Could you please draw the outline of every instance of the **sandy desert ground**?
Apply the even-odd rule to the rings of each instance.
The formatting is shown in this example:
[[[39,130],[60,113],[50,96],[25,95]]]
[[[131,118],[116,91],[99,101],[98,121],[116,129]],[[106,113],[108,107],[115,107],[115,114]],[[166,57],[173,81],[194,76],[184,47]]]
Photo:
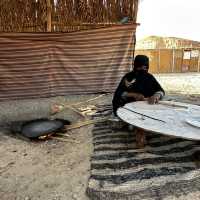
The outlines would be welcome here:
[[[45,99],[37,100],[1,103],[0,107],[1,115],[1,121],[2,127],[0,133],[0,199],[3,200],[84,200],[88,199],[85,193],[90,173],[90,157],[92,153],[92,139],[91,135],[92,125],[91,125],[74,130],[70,132],[71,136],[80,142],[80,144],[58,141],[54,139],[40,142],[32,142],[24,140],[9,133],[9,131],[4,129],[3,125],[3,121],[7,121],[16,119],[33,118],[36,116],[48,116],[49,112],[49,108],[52,102],[64,101],[67,102],[78,102],[92,98],[96,95],[89,96],[59,98],[54,98],[50,100]],[[177,100],[177,101],[188,102],[200,105],[200,96],[190,95],[190,96],[174,94],[167,95],[167,98]],[[99,104],[111,102],[112,95],[107,95],[102,99],[97,100],[89,104]],[[61,117],[70,118],[71,121],[80,120],[79,117],[67,112],[61,114]]]

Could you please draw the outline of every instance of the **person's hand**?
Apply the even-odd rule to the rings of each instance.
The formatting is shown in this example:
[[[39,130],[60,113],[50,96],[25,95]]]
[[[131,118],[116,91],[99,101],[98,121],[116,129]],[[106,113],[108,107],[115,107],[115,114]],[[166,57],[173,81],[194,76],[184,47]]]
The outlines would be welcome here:
[[[129,97],[133,97],[136,101],[144,101],[145,99],[144,95],[143,95],[139,93],[129,93]]]
[[[152,96],[148,99],[148,103],[150,104],[154,104],[158,103],[160,99],[160,95],[158,94],[156,94]]]
[[[136,101],[144,101],[145,99],[144,95],[140,94],[141,93],[136,93],[135,96]]]

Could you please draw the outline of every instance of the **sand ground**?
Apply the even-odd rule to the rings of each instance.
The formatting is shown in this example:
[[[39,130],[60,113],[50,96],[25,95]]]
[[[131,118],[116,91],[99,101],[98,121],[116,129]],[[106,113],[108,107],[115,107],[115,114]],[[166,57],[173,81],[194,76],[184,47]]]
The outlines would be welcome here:
[[[80,142],[80,144],[65,142],[61,142],[54,139],[41,142],[33,142],[27,141],[12,135],[2,127],[0,133],[0,199],[3,200],[86,200],[88,199],[85,193],[90,173],[90,157],[92,153],[92,139],[91,135],[92,125],[71,131],[71,136]],[[77,102],[91,98],[92,98],[96,95],[90,96],[67,98],[54,98],[49,101],[48,99],[26,101],[1,103],[0,107],[1,114],[0,118],[2,126],[4,121],[8,122],[18,119],[30,119],[36,116],[49,116],[49,109],[53,102],[63,101],[68,102]],[[190,96],[174,94],[170,94],[167,99],[173,99],[184,102],[192,103],[200,105],[200,96],[190,95]],[[92,104],[99,104],[111,102],[112,95],[108,95],[101,99],[97,100]],[[70,113],[67,112],[61,115],[73,121],[80,120],[78,115]]]

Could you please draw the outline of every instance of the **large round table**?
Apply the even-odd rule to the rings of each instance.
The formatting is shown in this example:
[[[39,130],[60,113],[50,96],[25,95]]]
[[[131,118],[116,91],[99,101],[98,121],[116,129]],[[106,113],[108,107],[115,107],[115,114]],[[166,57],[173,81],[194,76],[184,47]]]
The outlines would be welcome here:
[[[151,105],[144,101],[135,102],[129,103],[122,107],[117,110],[117,114],[120,119],[127,123],[137,127],[136,136],[136,140],[138,147],[144,147],[145,143],[145,131],[171,136],[183,138],[191,140],[200,140],[200,106],[189,104],[177,102],[165,101],[161,101],[157,104]]]

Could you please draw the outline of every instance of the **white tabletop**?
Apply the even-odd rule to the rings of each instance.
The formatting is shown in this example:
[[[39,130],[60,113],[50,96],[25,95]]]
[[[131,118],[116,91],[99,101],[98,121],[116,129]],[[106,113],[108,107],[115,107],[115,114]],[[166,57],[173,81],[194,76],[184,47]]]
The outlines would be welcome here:
[[[124,121],[139,128],[152,132],[172,136],[179,137],[192,140],[200,140],[200,106],[189,104],[177,102],[166,101],[162,101],[161,104],[150,105],[145,101],[137,101],[139,102],[128,103],[123,107],[118,109],[117,112],[118,117]],[[168,105],[162,105],[166,103]]]

